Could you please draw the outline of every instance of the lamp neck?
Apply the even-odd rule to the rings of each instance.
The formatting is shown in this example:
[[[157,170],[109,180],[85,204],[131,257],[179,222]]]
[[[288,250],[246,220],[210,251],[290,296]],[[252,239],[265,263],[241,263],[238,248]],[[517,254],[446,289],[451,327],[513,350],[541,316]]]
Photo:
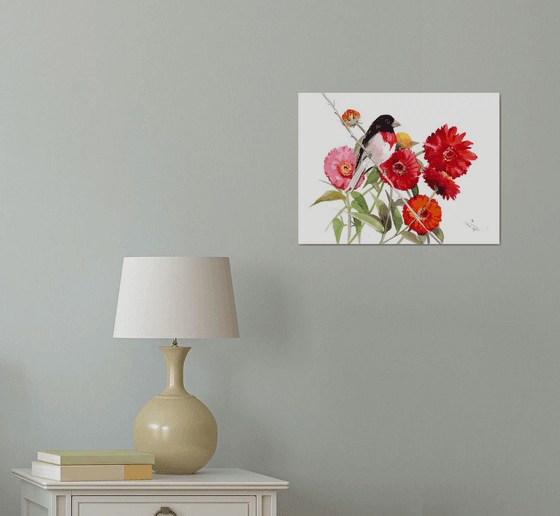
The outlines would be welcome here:
[[[190,347],[170,346],[161,346],[160,349],[163,354],[167,364],[167,386],[162,395],[167,396],[188,394],[183,385],[183,375],[184,363],[187,355],[191,348]]]

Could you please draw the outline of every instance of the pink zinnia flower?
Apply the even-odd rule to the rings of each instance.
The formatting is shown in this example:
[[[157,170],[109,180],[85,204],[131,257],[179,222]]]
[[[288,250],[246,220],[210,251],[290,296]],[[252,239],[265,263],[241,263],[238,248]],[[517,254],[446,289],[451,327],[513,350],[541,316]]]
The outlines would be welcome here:
[[[344,146],[331,150],[324,160],[324,170],[330,182],[336,187],[343,190],[348,186],[353,174],[356,162],[353,150],[347,146]],[[363,176],[356,187],[359,187],[362,183],[364,178]]]

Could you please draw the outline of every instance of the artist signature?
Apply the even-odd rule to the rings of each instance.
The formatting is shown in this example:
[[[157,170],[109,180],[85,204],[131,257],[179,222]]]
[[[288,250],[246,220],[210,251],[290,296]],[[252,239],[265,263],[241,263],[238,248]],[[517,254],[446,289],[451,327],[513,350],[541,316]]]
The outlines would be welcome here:
[[[481,230],[475,224],[473,219],[472,218],[470,222],[465,222],[466,225],[474,231],[472,232],[479,231]]]

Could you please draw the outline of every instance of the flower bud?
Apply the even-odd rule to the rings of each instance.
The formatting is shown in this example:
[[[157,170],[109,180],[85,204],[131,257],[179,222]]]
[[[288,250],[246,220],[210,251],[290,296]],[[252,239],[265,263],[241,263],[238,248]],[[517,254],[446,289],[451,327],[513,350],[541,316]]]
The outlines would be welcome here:
[[[397,134],[397,142],[398,146],[404,149],[410,149],[412,146],[412,142],[411,138],[407,133],[401,132]]]
[[[358,124],[360,120],[360,113],[354,110],[348,109],[350,110],[346,110],[342,116],[342,118],[346,126],[352,127]]]

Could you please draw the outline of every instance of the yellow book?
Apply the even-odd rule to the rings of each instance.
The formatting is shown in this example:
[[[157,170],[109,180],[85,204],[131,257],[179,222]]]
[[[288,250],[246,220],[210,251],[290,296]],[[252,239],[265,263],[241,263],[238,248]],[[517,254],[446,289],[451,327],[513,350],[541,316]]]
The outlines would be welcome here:
[[[152,466],[149,464],[129,464],[125,465],[111,464],[85,465],[59,465],[38,461],[32,461],[32,476],[40,477],[52,480],[61,481],[104,481],[149,480],[152,478]]]
[[[155,458],[153,454],[145,452],[140,452],[133,450],[42,450],[37,453],[37,461],[61,465],[74,465],[111,464],[122,465],[131,464],[154,464]]]

